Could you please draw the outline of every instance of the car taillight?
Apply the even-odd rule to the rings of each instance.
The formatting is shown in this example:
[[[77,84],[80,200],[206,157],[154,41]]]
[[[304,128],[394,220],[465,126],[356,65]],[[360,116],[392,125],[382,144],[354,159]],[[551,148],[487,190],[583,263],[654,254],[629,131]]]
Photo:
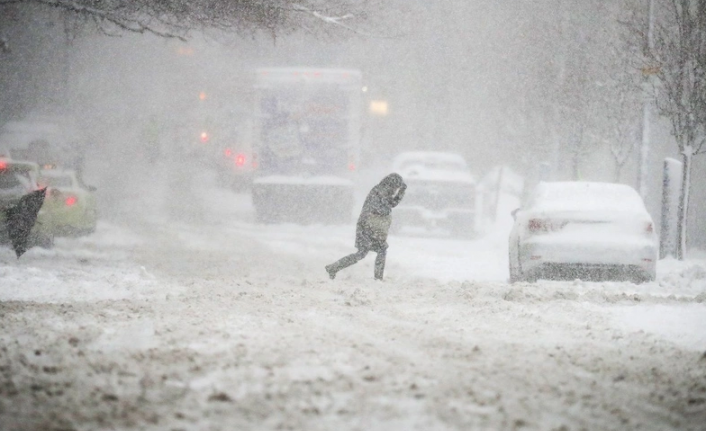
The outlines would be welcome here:
[[[3,170],[7,168],[7,162],[3,160],[0,160],[0,170]]]
[[[530,233],[541,233],[545,232],[558,231],[562,229],[566,226],[568,222],[564,221],[559,221],[547,219],[529,219],[527,227]]]
[[[202,143],[206,143],[209,141],[210,137],[208,133],[204,131],[200,135],[200,140]]]
[[[225,157],[230,158],[232,155],[232,150],[230,148],[226,148],[224,151],[224,153]]]
[[[528,229],[531,233],[544,232],[549,231],[549,221],[540,219],[530,219],[528,222]]]
[[[243,154],[238,154],[235,158],[235,162],[236,166],[240,167],[245,165],[246,159],[245,155]]]
[[[67,206],[72,206],[77,203],[77,198],[74,196],[68,196],[65,200],[66,207]]]

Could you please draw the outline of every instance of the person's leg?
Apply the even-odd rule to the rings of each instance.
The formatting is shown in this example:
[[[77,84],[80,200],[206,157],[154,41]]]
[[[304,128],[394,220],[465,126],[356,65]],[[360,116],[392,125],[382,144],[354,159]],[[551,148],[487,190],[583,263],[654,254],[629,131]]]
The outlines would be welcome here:
[[[377,250],[377,254],[375,262],[374,276],[376,280],[381,280],[383,279],[386,257],[387,244],[385,243],[383,247],[382,247]]]
[[[328,265],[325,267],[331,279],[334,279],[337,272],[352,265],[356,263],[362,259],[368,254],[368,250],[364,249],[360,249],[355,253],[353,253],[344,257],[332,264]]]

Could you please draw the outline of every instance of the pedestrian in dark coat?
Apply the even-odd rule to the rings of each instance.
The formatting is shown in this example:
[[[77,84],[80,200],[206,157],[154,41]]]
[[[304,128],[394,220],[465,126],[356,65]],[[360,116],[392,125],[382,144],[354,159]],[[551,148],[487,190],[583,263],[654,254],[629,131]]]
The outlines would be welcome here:
[[[377,252],[374,275],[375,279],[382,280],[385,266],[386,252],[388,245],[386,241],[391,222],[391,211],[403,198],[407,187],[400,175],[393,173],[383,178],[380,183],[373,187],[365,201],[357,223],[355,246],[359,251],[344,257],[336,262],[325,267],[330,278],[334,279],[337,272],[356,263],[365,257],[369,251]]]

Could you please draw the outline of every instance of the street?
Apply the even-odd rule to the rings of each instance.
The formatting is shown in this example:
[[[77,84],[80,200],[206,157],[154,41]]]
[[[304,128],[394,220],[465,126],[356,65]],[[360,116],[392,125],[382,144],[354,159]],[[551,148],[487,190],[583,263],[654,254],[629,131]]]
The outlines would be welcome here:
[[[8,248],[0,251],[0,430],[89,430],[114,429],[217,430],[246,429],[368,430],[522,429],[561,430],[600,429],[703,429],[706,415],[706,268],[704,260],[660,262],[657,282],[639,286],[628,283],[543,282],[507,285],[507,250],[503,233],[489,233],[471,241],[432,237],[392,236],[385,282],[373,282],[373,256],[329,280],[322,266],[352,251],[354,226],[254,225],[247,195],[213,187],[188,198],[205,212],[154,212],[154,216],[101,222],[95,235],[80,239],[59,239],[54,250],[32,249],[18,261]]]

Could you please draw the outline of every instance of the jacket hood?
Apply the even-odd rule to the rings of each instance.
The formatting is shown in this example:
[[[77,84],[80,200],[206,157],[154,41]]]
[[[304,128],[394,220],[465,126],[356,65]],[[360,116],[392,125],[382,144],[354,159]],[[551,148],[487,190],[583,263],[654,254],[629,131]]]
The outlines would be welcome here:
[[[395,173],[391,173],[382,179],[379,184],[387,188],[392,189],[396,189],[400,187],[404,184],[403,179],[399,174]]]

